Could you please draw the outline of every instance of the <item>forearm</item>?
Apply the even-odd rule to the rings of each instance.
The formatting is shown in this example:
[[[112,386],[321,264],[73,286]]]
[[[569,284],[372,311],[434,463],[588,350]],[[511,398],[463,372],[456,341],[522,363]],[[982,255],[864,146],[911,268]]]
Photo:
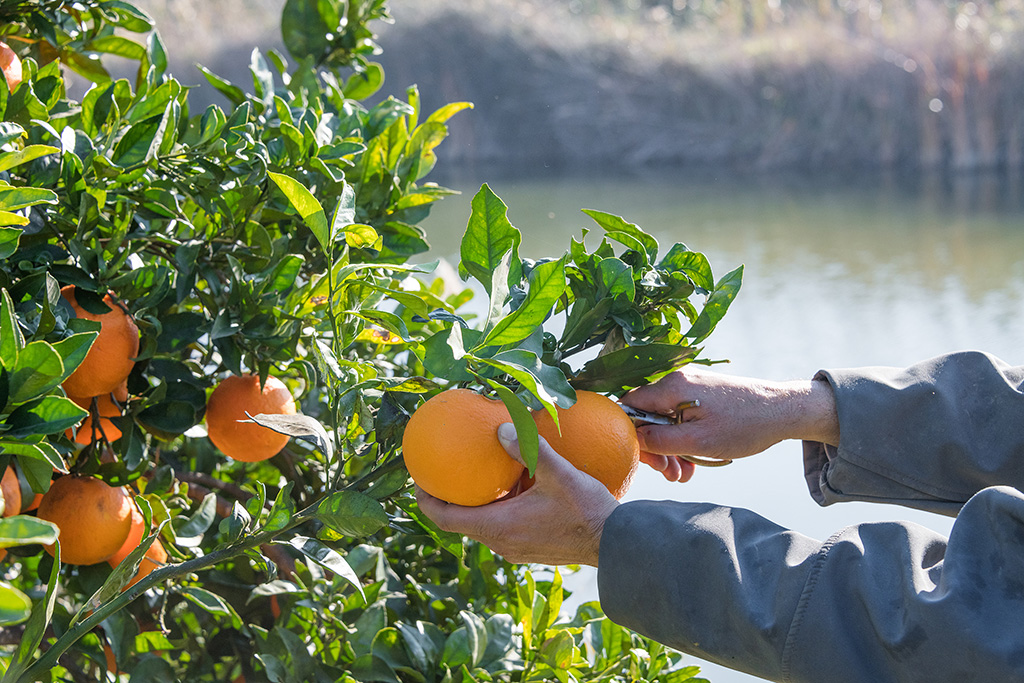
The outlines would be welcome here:
[[[912,524],[878,523],[848,527],[822,543],[785,529],[749,511],[706,504],[637,501],[621,505],[607,521],[601,543],[598,580],[602,605],[611,619],[682,651],[772,680],[842,683],[1024,679],[1024,661],[1014,655],[1024,650],[1024,634],[1017,625],[1024,606],[1024,546],[1015,540],[1024,530],[1024,496],[1009,488],[992,488],[980,493],[962,510],[948,542],[937,533]]]
[[[801,380],[778,383],[769,389],[775,394],[772,398],[780,405],[779,423],[780,433],[779,440],[792,439],[819,442],[832,445],[839,444],[840,428],[832,386],[826,381],[815,379],[810,381]]]
[[[821,505],[848,500],[883,501],[953,515],[974,493],[989,486],[1008,485],[1024,489],[1024,367],[1012,367],[987,354],[964,352],[934,358],[907,368],[870,368],[824,372],[819,375],[833,389],[842,439],[835,443],[819,436],[804,440],[805,473],[811,494]]]

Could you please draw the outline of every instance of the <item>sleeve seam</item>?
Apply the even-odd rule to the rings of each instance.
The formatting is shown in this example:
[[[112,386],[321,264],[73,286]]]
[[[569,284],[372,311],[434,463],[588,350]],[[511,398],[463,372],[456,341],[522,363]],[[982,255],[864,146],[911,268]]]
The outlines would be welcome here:
[[[823,543],[814,562],[799,598],[790,627],[787,634],[783,650],[781,665],[781,681],[792,681],[791,669],[793,654],[796,648],[797,641],[801,634],[802,623],[823,567],[831,549],[843,532],[839,531],[834,534]]]

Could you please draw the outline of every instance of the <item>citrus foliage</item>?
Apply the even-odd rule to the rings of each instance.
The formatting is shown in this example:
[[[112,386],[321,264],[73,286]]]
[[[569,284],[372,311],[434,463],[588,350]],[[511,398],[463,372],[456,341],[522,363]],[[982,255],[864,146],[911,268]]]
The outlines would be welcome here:
[[[449,190],[427,180],[451,117],[471,105],[456,102],[431,113],[421,112],[417,90],[368,106],[383,80],[368,22],[388,17],[383,0],[287,0],[281,29],[289,55],[252,53],[250,89],[203,72],[228,103],[192,112],[187,88],[166,71],[166,50],[145,14],[123,0],[3,2],[0,34],[22,59],[23,82],[0,92],[0,469],[15,468],[25,504],[71,476],[92,476],[135,493],[135,549],[120,548],[117,562],[62,564],[56,529],[28,510],[0,520],[0,548],[10,548],[0,589],[0,621],[19,636],[0,652],[4,682],[99,677],[108,671],[107,655],[134,680],[427,681],[578,679],[688,680],[696,670],[679,667],[680,656],[612,624],[590,603],[570,622],[559,618],[563,595],[559,573],[538,583],[528,571],[436,528],[417,510],[400,454],[403,428],[422,399],[459,382],[496,393],[506,404],[525,445],[537,435],[529,410],[572,406],[577,388],[617,393],[693,359],[739,289],[739,270],[715,282],[705,257],[678,244],[659,258],[657,241],[620,217],[588,211],[606,236],[592,253],[578,240],[560,259],[520,259],[521,234],[509,223],[503,202],[485,185],[477,195],[462,248],[460,270],[482,283],[485,312],[474,318],[472,288],[431,275],[426,235],[418,224]],[[203,421],[210,393],[226,376],[274,374],[296,398],[301,415],[253,415],[253,420],[294,438],[277,455],[253,464],[227,458],[205,437]],[[141,335],[126,387],[113,390],[118,410],[70,398],[61,387],[97,344],[100,323],[76,315],[61,290],[70,286],[77,305],[96,317],[122,305]],[[133,80],[112,77],[99,57],[107,53],[139,64]],[[80,101],[68,96],[69,71],[92,82]],[[85,420],[114,427],[74,439]],[[604,355],[576,362],[600,345]]]

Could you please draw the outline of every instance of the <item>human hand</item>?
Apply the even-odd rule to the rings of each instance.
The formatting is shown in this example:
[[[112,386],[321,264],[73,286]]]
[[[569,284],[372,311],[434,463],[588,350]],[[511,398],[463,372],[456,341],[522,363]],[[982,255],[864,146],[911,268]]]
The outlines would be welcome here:
[[[523,493],[479,507],[467,507],[447,503],[430,495],[416,486],[416,496],[420,509],[443,530],[462,534],[483,543],[512,562],[556,565],[581,564],[597,566],[600,540],[605,521],[619,504],[602,483],[577,469],[553,450],[541,436],[534,485]],[[504,423],[498,429],[499,440],[510,456],[521,462],[515,429],[511,423]]]
[[[675,456],[685,455],[724,460],[729,460],[754,455],[785,439],[804,439],[838,444],[839,430],[831,388],[825,381],[772,382],[727,375],[688,365],[650,385],[633,390],[622,397],[622,403],[644,411],[669,414],[684,402],[695,401],[700,404],[683,410],[679,425],[643,425],[637,430],[641,448],[641,459],[672,481],[687,481],[693,474],[693,465]]]

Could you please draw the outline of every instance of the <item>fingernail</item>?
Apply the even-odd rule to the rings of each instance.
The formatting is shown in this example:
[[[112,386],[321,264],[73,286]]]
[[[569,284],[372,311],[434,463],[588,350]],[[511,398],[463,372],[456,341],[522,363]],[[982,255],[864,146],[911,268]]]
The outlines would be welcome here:
[[[638,429],[636,432],[637,437],[640,450],[646,450],[645,440],[644,438],[643,431]]]
[[[497,434],[499,440],[504,447],[510,446],[516,443],[517,439],[517,434],[514,425],[511,423],[503,423],[498,427]]]

